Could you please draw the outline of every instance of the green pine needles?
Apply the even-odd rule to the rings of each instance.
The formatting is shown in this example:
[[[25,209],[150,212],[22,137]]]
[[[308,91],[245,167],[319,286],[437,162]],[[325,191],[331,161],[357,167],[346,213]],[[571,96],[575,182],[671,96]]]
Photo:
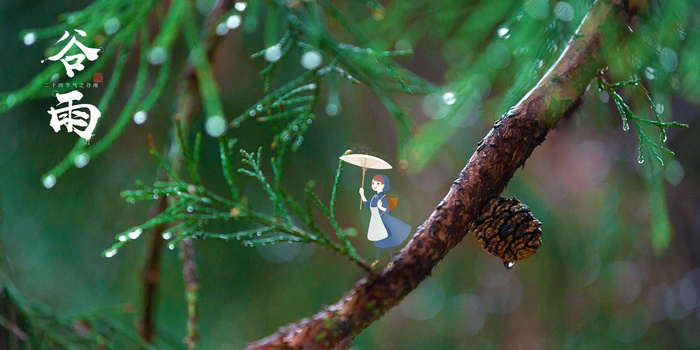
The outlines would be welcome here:
[[[143,341],[129,324],[116,319],[134,312],[133,307],[128,305],[91,311],[86,313],[74,314],[62,313],[30,299],[17,289],[13,282],[2,273],[0,277],[0,304],[3,308],[3,312],[0,316],[0,325],[8,330],[16,339],[5,339],[3,344],[18,349],[30,348],[35,349],[77,349],[88,348],[111,349],[141,348],[146,349],[156,349],[156,347]],[[163,330],[158,334],[164,348],[177,349],[183,348],[176,336],[172,336],[169,332]],[[23,347],[25,340],[30,347]]]
[[[688,125],[676,122],[664,122],[661,117],[647,89],[641,84],[639,79],[615,83],[608,83],[604,77],[604,71],[600,71],[597,78],[598,88],[599,91],[606,91],[612,97],[621,116],[624,131],[629,131],[631,121],[638,135],[639,141],[637,161],[641,164],[645,161],[645,151],[650,154],[660,167],[664,167],[664,161],[659,151],[673,157],[675,153],[662,144],[667,140],[666,129],[671,127],[688,128]],[[638,87],[642,90],[655,119],[642,118],[635,114],[615,89],[629,86],[633,86]],[[659,136],[657,141],[648,136],[648,132],[643,125],[647,125],[656,126],[659,130]]]
[[[327,206],[314,192],[314,182],[310,180],[306,187],[303,204],[293,198],[280,184],[282,176],[282,160],[289,143],[276,147],[276,156],[270,159],[273,175],[269,180],[261,169],[262,147],[256,152],[239,151],[246,167],[240,168],[236,172],[255,179],[268,196],[274,214],[267,214],[252,206],[248,199],[239,195],[231,165],[231,154],[236,141],[219,138],[223,173],[231,190],[232,199],[224,198],[202,186],[197,169],[199,141],[202,137],[197,137],[194,153],[190,154],[182,137],[182,129],[178,127],[178,137],[191,179],[189,183],[173,172],[151,144],[151,152],[165,171],[169,174],[171,182],[156,181],[151,187],[137,181],[138,190],[124,191],[121,195],[130,203],[146,200],[155,200],[162,196],[170,197],[173,203],[165,211],[146,222],[116,236],[117,242],[102,254],[110,259],[126,244],[136,239],[146,230],[162,224],[175,225],[163,233],[163,238],[169,241],[168,246],[172,251],[182,239],[189,237],[196,239],[242,240],[245,247],[281,243],[314,243],[344,256],[368,272],[373,270],[358,254],[348,238],[357,235],[354,228],[342,229],[335,218],[337,194],[344,163],[340,159],[332,190],[331,198]],[[219,220],[228,221],[232,219],[255,224],[256,228],[226,233],[208,232],[207,225],[210,221]],[[335,239],[321,229],[313,211],[320,211],[333,228]],[[302,222],[305,228],[295,225],[295,219]]]

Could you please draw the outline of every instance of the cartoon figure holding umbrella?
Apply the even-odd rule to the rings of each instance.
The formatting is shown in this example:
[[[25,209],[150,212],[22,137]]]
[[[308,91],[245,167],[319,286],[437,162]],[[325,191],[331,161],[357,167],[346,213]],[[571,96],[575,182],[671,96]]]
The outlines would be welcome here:
[[[391,247],[397,246],[403,242],[411,231],[411,226],[388,214],[388,213],[394,209],[397,202],[396,196],[390,199],[384,192],[390,190],[390,183],[389,179],[386,175],[378,174],[373,177],[371,185],[372,189],[377,192],[368,201],[364,194],[364,188],[359,188],[359,193],[363,204],[371,210],[371,216],[367,238],[374,243],[377,248],[376,260],[372,263],[372,267],[379,262],[379,256],[382,248],[388,248],[391,261],[393,258],[393,253]],[[386,162],[376,157],[365,155],[357,154],[353,155],[346,155],[340,158],[346,162],[363,167],[363,186],[365,172],[366,168],[381,169],[391,169],[391,166]],[[389,268],[393,266],[393,261],[386,266]]]

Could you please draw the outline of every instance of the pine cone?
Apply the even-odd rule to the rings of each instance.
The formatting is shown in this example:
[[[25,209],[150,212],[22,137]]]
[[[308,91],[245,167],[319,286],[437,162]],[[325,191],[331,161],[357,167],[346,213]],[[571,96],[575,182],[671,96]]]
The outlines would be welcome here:
[[[499,196],[493,198],[486,204],[481,212],[470,225],[469,229],[488,252],[502,259],[506,268],[511,268],[515,262],[525,259],[534,254],[541,245],[541,222],[534,218],[529,208],[515,197],[508,199]]]

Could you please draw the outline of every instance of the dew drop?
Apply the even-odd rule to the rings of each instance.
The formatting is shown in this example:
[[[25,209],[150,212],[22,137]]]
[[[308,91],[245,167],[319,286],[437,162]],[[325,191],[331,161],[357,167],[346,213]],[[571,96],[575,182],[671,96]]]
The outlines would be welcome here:
[[[155,200],[159,198],[159,195],[158,194],[154,194],[153,197],[154,201]]]
[[[129,233],[128,236],[131,239],[136,239],[142,234],[142,230],[141,228],[137,228],[137,229]]]
[[[234,6],[235,9],[240,12],[244,11],[247,7],[247,3],[245,2],[236,2]]]
[[[668,138],[666,133],[665,130],[663,130],[660,132],[659,139],[662,140],[660,141],[665,143],[667,141],[667,137]]]
[[[12,107],[15,105],[16,101],[16,96],[13,94],[9,94],[6,98],[5,102],[8,107]]]
[[[256,115],[256,111],[255,110],[251,110],[249,113],[250,116],[252,117]]]
[[[644,72],[645,76],[650,80],[654,80],[655,78],[655,70],[651,67],[646,67],[645,71]]]
[[[545,63],[544,60],[541,59],[537,61],[537,63],[538,69],[542,69],[543,68]]]
[[[574,10],[572,6],[568,3],[564,1],[560,1],[562,2],[558,2],[555,6],[554,12],[556,17],[565,22],[569,22],[573,19],[574,15]]]
[[[505,38],[509,37],[508,32],[509,34],[509,29],[504,27],[502,27],[497,30],[497,35],[501,38]]]
[[[280,46],[278,44],[270,47],[266,49],[264,57],[269,62],[275,62],[280,59],[282,54]]]
[[[227,34],[229,30],[229,29],[226,22],[221,22],[223,23],[219,23],[216,27],[216,34],[219,36],[223,36]]]
[[[154,47],[150,52],[148,56],[148,60],[150,64],[155,65],[159,65],[163,63],[167,57],[168,53],[167,52],[164,48],[160,47]]]
[[[658,114],[662,114],[664,112],[665,108],[663,104],[659,103],[657,103],[655,107],[656,113]]]
[[[292,129],[294,130],[292,131],[298,131],[299,127],[296,125],[294,125]]]
[[[452,92],[447,92],[442,95],[442,101],[447,105],[453,105],[456,101],[456,97],[454,93]]]
[[[121,242],[125,242],[127,240],[127,236],[125,235],[120,235],[118,238],[119,241]]]
[[[192,213],[194,210],[195,209],[191,206],[188,206],[187,208],[187,212]]]
[[[163,239],[168,240],[171,238],[172,238],[172,234],[168,231],[167,231],[163,233],[162,236]]]
[[[105,253],[105,257],[107,258],[111,258],[116,255],[117,251],[116,249],[111,249],[113,250],[110,250]]]
[[[168,245],[169,250],[173,250],[175,249],[175,245],[171,243],[171,244]]]
[[[82,168],[86,166],[89,162],[90,158],[88,154],[84,152],[80,154],[74,159],[74,165],[78,168]]]
[[[661,66],[667,71],[671,72],[675,71],[678,65],[678,57],[674,50],[670,48],[666,47],[661,50],[660,55]]]
[[[640,164],[644,163],[645,160],[643,155],[641,154],[639,154],[637,160],[638,163]]]
[[[205,128],[207,133],[212,137],[218,137],[224,135],[227,130],[227,125],[226,120],[222,117],[217,115],[210,118],[206,121]]]
[[[261,236],[261,232],[259,230],[256,234],[257,236]]]
[[[119,30],[120,26],[120,21],[116,18],[115,17],[108,19],[105,23],[104,28],[106,34],[111,35],[115,33]]]
[[[503,262],[503,263],[505,267],[505,268],[510,269],[514,266],[515,263],[512,261],[507,261]]]
[[[338,105],[334,103],[329,103],[326,107],[326,113],[330,116],[334,116],[338,115],[340,109]]]
[[[304,68],[309,70],[313,70],[319,67],[322,62],[322,58],[321,54],[315,51],[310,51],[303,54],[301,58],[301,64]]]
[[[226,26],[230,29],[232,30],[238,28],[241,24],[242,20],[240,16],[238,15],[232,15],[231,17],[230,15],[226,21]]]
[[[136,112],[133,117],[133,121],[137,124],[142,124],[146,121],[148,116],[147,115],[146,111],[141,110],[137,112]]]
[[[623,132],[624,131],[628,131],[630,127],[629,128],[629,123],[626,117],[622,119]]]
[[[43,184],[45,188],[49,189],[53,187],[56,183],[56,177],[53,175],[47,175],[43,180]]]
[[[25,34],[23,38],[23,41],[26,46],[29,46],[35,43],[37,38],[35,33],[34,32],[30,32],[26,34]]]

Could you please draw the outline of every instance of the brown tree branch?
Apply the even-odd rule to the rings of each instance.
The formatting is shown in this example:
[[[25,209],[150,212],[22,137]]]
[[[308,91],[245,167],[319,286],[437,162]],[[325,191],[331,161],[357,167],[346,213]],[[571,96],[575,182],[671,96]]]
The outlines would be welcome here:
[[[141,279],[144,291],[142,299],[141,312],[142,318],[139,320],[137,328],[139,336],[148,343],[152,343],[154,332],[154,316],[157,287],[160,280],[161,258],[164,240],[162,235],[166,228],[166,224],[162,224],[150,229],[147,233],[147,245],[144,258],[141,275]],[[163,195],[152,206],[150,212],[151,217],[155,217],[167,209],[167,198]],[[159,177],[164,180],[167,180],[167,176],[163,170]]]
[[[363,278],[335,304],[311,317],[281,328],[278,332],[256,342],[248,344],[249,349],[291,348],[298,349],[313,349],[330,348],[347,337],[354,337],[398,303],[424,280],[451,249],[460,243],[466,234],[468,225],[479,213],[489,198],[502,192],[515,172],[526,160],[554,126],[577,107],[586,88],[603,64],[603,47],[616,46],[619,38],[626,34],[631,12],[627,1],[618,0],[612,1],[606,0],[595,3],[558,60],[534,87],[498,121],[478,146],[446,196],[397,257],[393,267]]]

